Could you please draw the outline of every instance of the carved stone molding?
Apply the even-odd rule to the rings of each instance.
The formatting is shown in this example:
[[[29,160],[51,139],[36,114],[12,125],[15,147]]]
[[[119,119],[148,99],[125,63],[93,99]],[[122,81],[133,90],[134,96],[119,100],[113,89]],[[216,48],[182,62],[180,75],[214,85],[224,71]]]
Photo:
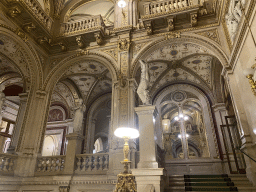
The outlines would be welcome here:
[[[175,27],[174,26],[174,17],[172,16],[170,17],[168,17],[166,18],[168,26],[168,31],[173,31]]]
[[[197,21],[197,13],[191,13],[190,16],[191,21],[190,19],[191,25],[191,27],[193,27],[197,26],[198,22]]]
[[[16,6],[11,8],[10,7],[9,14],[10,16],[14,18],[15,17],[16,17],[21,14],[21,10]]]
[[[83,39],[82,41],[82,36],[77,36],[76,39],[77,45],[78,43],[79,48],[83,48],[84,46]]]
[[[120,51],[128,51],[130,47],[130,40],[128,39],[120,39],[118,42],[118,47]]]
[[[105,49],[101,51],[104,52],[111,56],[117,61],[118,57],[118,55],[117,57],[118,52],[117,48],[113,48],[109,49]]]
[[[104,40],[103,42],[103,37],[101,33],[95,33],[94,35],[96,39],[97,44],[99,45],[103,44]]]
[[[146,21],[144,24],[146,31],[147,31],[147,35],[152,35],[153,34],[153,30],[152,21]]]
[[[32,23],[27,23],[26,25],[25,23],[23,27],[26,32],[29,32],[33,30],[34,29],[36,29],[36,26]]]
[[[217,29],[213,29],[209,30],[200,32],[198,32],[196,34],[206,37],[218,43],[218,44],[222,44],[220,42],[218,31]]]

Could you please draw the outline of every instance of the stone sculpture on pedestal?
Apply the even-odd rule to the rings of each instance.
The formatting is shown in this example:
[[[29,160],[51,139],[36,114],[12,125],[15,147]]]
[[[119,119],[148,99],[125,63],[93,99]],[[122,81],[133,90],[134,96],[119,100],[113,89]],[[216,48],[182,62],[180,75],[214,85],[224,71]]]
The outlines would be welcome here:
[[[144,106],[145,105],[149,105],[150,103],[149,90],[148,92],[149,84],[149,72],[148,65],[145,61],[141,60],[139,60],[139,61],[141,65],[141,76],[140,83],[137,90],[138,95],[140,98]]]
[[[83,105],[83,101],[82,99],[78,99],[77,106],[77,108],[75,108],[74,121],[73,120],[74,133],[78,133],[81,134],[82,132],[83,119],[83,115],[85,111],[86,107],[84,103]]]

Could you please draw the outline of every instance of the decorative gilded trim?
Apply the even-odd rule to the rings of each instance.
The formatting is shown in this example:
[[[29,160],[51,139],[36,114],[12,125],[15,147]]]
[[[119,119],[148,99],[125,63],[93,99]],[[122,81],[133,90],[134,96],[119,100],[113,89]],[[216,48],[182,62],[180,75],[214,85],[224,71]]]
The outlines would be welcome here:
[[[205,37],[206,37],[216,42],[220,45],[221,45],[219,37],[218,31],[215,27],[215,29],[213,29],[205,31],[194,33]]]

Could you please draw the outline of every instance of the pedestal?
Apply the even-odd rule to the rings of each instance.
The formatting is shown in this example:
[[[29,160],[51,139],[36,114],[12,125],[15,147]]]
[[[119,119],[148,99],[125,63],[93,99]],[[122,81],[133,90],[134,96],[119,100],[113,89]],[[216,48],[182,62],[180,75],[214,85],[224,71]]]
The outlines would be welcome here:
[[[156,146],[154,138],[155,137],[154,132],[155,132],[154,128],[153,115],[156,109],[155,106],[149,105],[151,106],[144,106],[136,107],[135,110],[138,115],[139,121],[139,130],[140,134],[139,138],[140,142],[139,141],[140,153],[140,160],[138,164],[138,168],[158,168],[158,164],[156,161]]]
[[[164,178],[165,172],[163,168],[159,168],[155,169],[132,169],[132,172],[135,177],[136,182],[137,186],[137,192],[159,192],[163,192],[164,190],[165,183]]]
[[[66,138],[68,141],[68,143],[66,153],[65,166],[64,170],[65,174],[73,174],[76,160],[76,154],[80,154],[81,152],[82,143],[83,139],[83,136],[79,134],[75,133],[71,133],[67,135]]]

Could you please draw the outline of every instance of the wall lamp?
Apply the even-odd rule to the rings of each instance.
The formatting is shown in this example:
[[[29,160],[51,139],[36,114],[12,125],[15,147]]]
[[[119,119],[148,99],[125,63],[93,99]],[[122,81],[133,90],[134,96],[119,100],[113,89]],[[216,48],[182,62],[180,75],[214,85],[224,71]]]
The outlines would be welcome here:
[[[125,15],[123,11],[123,9],[126,5],[126,2],[124,0],[120,0],[120,2],[119,0],[117,4],[121,9],[122,7],[122,13],[125,18]]]
[[[254,75],[256,70],[255,68],[248,68],[243,71],[243,72],[247,79],[248,77],[249,81],[249,82],[251,86],[251,89],[255,96],[256,96],[256,83]]]

